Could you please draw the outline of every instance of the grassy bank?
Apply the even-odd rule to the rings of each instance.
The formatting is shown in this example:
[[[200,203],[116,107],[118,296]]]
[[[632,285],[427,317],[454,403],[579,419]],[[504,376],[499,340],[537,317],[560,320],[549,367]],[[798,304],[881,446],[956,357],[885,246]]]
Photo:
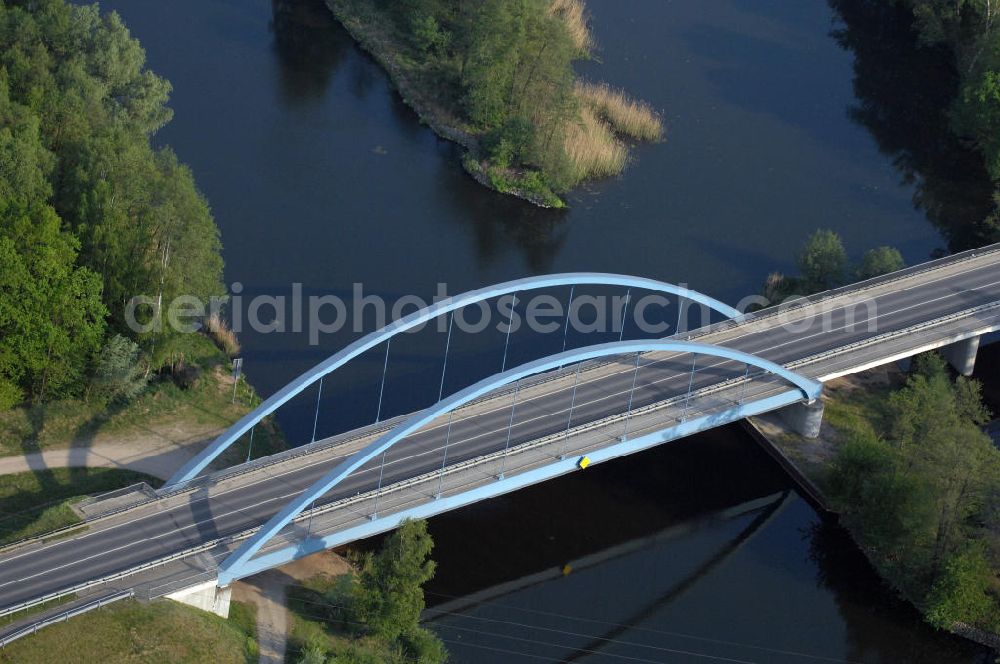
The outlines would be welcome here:
[[[95,398],[65,400],[30,406],[22,406],[0,413],[0,457],[71,447],[86,447],[103,443],[169,440],[182,443],[209,439],[233,423],[261,400],[243,378],[234,388],[228,356],[206,337],[199,334],[185,334],[177,337],[157,352],[157,363],[166,366],[183,366],[183,374],[166,372],[152,377],[147,388],[132,401],[107,403]],[[260,456],[284,449],[284,443],[276,426],[268,420],[254,435],[254,456]],[[245,459],[247,441],[241,441],[230,453],[229,461]]]
[[[16,662],[20,664],[48,664],[52,662],[135,662],[173,664],[245,664],[257,661],[258,656],[254,630],[255,614],[252,607],[233,603],[229,620],[169,601],[165,600],[148,605],[127,601],[85,614],[67,622],[49,627],[32,636],[20,640],[0,651],[0,662]]]
[[[592,43],[584,5],[580,0],[531,0],[517,9],[503,3],[463,3],[446,0],[421,0],[389,6],[369,0],[326,0],[336,17],[354,37],[386,70],[403,98],[436,133],[468,148],[462,164],[479,183],[545,207],[564,207],[561,195],[583,180],[618,175],[628,162],[627,140],[659,140],[664,135],[660,116],[647,104],[629,99],[623,91],[576,80],[571,62],[589,56]]]
[[[146,482],[155,488],[162,482],[154,478],[133,471],[98,468],[57,468],[0,476],[0,545],[45,533],[81,522],[70,506],[84,496],[102,493],[129,486],[141,482]]]

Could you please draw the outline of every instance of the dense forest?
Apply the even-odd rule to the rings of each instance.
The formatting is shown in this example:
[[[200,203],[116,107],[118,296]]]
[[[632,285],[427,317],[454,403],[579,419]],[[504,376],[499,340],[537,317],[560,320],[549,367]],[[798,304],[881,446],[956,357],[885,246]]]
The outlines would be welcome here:
[[[144,68],[145,52],[114,13],[101,16],[97,6],[73,6],[62,0],[0,0],[0,167],[0,410],[27,400],[33,403],[78,395],[96,385],[111,390],[130,389],[139,361],[146,362],[145,373],[156,367],[148,352],[154,339],[136,334],[125,323],[126,306],[134,295],[147,295],[165,302],[182,293],[206,298],[224,293],[219,234],[207,204],[196,187],[191,173],[169,149],[154,149],[149,139],[172,118],[166,104],[171,85]]]
[[[1000,137],[1000,3],[996,0],[894,0],[911,8],[921,40],[928,45],[945,44],[951,49],[959,80],[959,89],[951,109],[951,124],[954,132],[969,141],[982,153],[986,167],[997,187],[995,198],[998,208],[987,222],[995,238],[1000,240]]]
[[[553,193],[563,193],[584,179],[618,174],[626,165],[628,151],[621,139],[658,140],[663,132],[660,119],[646,104],[629,99],[619,90],[578,80],[572,66],[575,60],[591,57],[592,39],[587,24],[585,7],[580,0],[404,0],[385,4],[370,0],[336,0],[331,3],[337,16],[386,64],[398,84],[408,87],[424,115],[438,115],[434,124],[447,126],[451,138],[460,133],[470,152],[465,164],[469,171],[500,191],[519,193],[536,202],[558,206],[562,203]]]

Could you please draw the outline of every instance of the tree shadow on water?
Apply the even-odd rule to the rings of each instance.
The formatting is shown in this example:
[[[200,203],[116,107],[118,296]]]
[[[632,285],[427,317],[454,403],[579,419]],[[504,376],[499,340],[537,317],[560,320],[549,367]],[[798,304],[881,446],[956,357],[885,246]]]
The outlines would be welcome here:
[[[858,103],[847,110],[848,116],[871,133],[881,153],[889,157],[905,183],[915,185],[913,203],[944,236],[951,252],[977,247],[994,240],[984,222],[992,210],[992,185],[979,154],[953,134],[950,127],[949,108],[958,90],[958,75],[954,68],[952,54],[945,46],[922,46],[912,26],[912,14],[905,4],[867,0],[828,0],[841,25],[830,33],[840,46],[855,55],[853,87]]]
[[[337,22],[323,0],[272,0],[272,18],[271,29],[274,36],[274,49],[280,68],[280,78],[284,100],[290,104],[308,102],[321,98],[325,93],[335,72],[352,46],[352,39]]]

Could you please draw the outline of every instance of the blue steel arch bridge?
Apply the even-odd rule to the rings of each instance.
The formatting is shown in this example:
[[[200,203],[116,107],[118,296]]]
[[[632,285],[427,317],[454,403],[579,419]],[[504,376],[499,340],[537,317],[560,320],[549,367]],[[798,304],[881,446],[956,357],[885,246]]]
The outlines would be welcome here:
[[[389,530],[404,519],[428,517],[743,418],[780,409],[805,435],[815,434],[822,412],[820,399],[823,381],[939,347],[962,373],[971,371],[980,337],[1000,328],[1000,250],[997,246],[936,261],[779,308],[744,315],[722,302],[688,289],[648,279],[608,274],[565,274],[517,280],[443,300],[360,339],[289,383],[184,465],[155,495],[145,492],[98,501],[84,529],[54,541],[21,543],[0,552],[0,615],[70,593],[130,592],[145,597],[168,595],[222,612],[227,604],[227,588],[233,581],[319,551]],[[474,303],[556,286],[574,288],[588,284],[620,287],[630,294],[645,290],[682,298],[717,313],[720,321],[672,338],[627,339],[570,349],[517,366],[507,366],[507,353],[497,373],[445,396],[443,386],[431,407],[232,468],[206,472],[240,437],[251,436],[261,420],[362,353],[388,345],[396,335]]]

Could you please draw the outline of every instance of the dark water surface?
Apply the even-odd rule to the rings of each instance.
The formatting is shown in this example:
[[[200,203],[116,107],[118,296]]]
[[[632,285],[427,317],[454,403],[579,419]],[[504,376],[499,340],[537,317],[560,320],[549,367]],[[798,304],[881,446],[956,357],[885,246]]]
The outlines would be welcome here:
[[[451,293],[537,273],[580,270],[622,272],[682,283],[732,303],[755,291],[768,271],[793,269],[794,253],[815,227],[836,229],[854,258],[875,245],[894,244],[910,263],[978,241],[974,227],[989,197],[978,161],[947,138],[941,115],[954,81],[936,57],[916,53],[908,33],[868,2],[591,0],[599,60],[580,65],[582,75],[621,86],[664,111],[668,141],[638,147],[624,177],[588,185],[571,194],[569,211],[544,211],[487,191],[462,173],[457,149],[428,132],[390,88],[386,76],[312,0],[273,4],[268,0],[113,0],[101,4],[120,13],[147,50],[150,66],[173,82],[175,119],[158,137],[192,167],[222,229],[228,282],[242,285],[242,296],[287,295],[298,281],[307,294],[350,294],[353,282],[390,299],[411,293],[429,299],[443,282]],[[976,651],[922,627],[912,611],[891,599],[845,536],[794,493],[788,479],[734,426],[433,520],[440,572],[428,590],[440,617],[435,623],[459,662],[549,661],[971,662]],[[260,334],[242,333],[247,373],[265,396],[357,336],[345,331],[310,347],[306,334]],[[383,415],[425,407],[436,395],[444,337],[432,330],[394,343]],[[373,353],[325,385],[320,435],[374,420],[382,354]],[[499,336],[487,334],[455,342],[449,390],[499,368]],[[314,392],[290,404],[279,420],[294,443],[309,439]],[[551,340],[518,337],[511,342],[512,363],[552,351]]]

